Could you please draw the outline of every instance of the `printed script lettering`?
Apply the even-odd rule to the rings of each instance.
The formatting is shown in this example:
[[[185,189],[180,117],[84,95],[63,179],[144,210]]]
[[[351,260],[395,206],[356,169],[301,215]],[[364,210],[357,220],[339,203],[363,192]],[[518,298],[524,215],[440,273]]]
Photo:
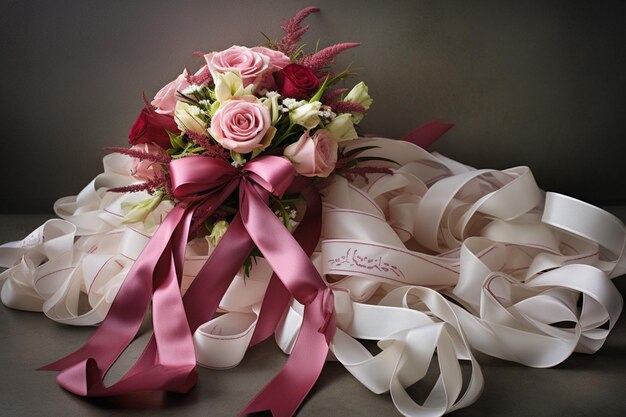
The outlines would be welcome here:
[[[349,248],[345,255],[332,259],[328,261],[331,267],[349,267],[353,268],[356,267],[365,269],[369,271],[374,270],[387,273],[391,272],[399,278],[405,278],[404,273],[396,266],[384,261],[382,256],[378,256],[373,258],[359,254],[357,249]]]

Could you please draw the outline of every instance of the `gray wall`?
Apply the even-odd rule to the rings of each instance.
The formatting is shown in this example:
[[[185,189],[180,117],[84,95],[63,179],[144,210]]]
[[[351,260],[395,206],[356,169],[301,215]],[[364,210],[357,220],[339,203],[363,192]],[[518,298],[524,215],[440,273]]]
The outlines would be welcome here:
[[[76,193],[100,171],[104,146],[125,145],[128,131],[142,105],[141,94],[151,97],[161,86],[175,77],[185,65],[198,66],[192,52],[224,49],[232,44],[254,45],[262,42],[260,31],[279,38],[281,19],[314,2],[323,10],[309,20],[313,27],[306,39],[312,46],[319,37],[325,45],[334,41],[358,41],[364,45],[345,54],[340,63],[354,62],[376,101],[363,125],[364,130],[395,138],[433,117],[458,125],[434,147],[438,151],[474,166],[502,168],[529,164],[541,186],[596,203],[626,203],[626,176],[621,166],[625,148],[622,120],[626,95],[624,29],[626,2],[593,1],[315,1],[156,1],[34,0],[0,2],[0,92],[1,131],[0,176],[2,183],[0,212],[49,212],[55,198]]]

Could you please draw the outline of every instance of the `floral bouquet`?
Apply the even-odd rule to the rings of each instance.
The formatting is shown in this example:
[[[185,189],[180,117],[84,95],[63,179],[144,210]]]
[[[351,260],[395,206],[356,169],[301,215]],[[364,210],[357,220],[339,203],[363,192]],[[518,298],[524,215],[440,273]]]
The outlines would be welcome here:
[[[374,393],[390,392],[398,411],[405,416],[440,415],[471,404],[480,394],[484,381],[472,350],[535,367],[554,366],[576,351],[592,353],[601,347],[622,309],[622,298],[609,279],[626,273],[624,225],[612,215],[578,200],[539,190],[528,167],[480,171],[424,149],[453,125],[429,122],[400,140],[358,137],[357,126],[373,102],[363,81],[345,88],[352,71],[333,69],[334,57],[358,43],[342,43],[309,53],[299,43],[308,28],[302,20],[319,9],[309,6],[284,23],[284,38],[251,48],[235,46],[223,51],[198,54],[204,65],[193,73],[186,69],[147,103],[129,132],[130,148],[111,148],[115,153],[105,157],[105,171],[77,196],[58,200],[54,210],[65,220],[50,220],[24,240],[0,246],[0,261],[5,266],[2,302],[17,309],[41,311],[58,322],[76,325],[100,325],[83,348],[41,369],[60,371],[57,382],[79,396],[107,396],[142,390],[188,391],[197,382],[196,365],[225,369],[238,365],[248,347],[275,335],[280,348],[290,355],[284,368],[243,410],[244,414],[268,409],[276,416],[292,416],[317,380],[326,359],[336,359]],[[105,374],[137,334],[151,305],[153,336],[134,366],[113,385],[104,385]],[[418,405],[405,389],[424,378],[436,353],[440,374],[425,402]],[[373,356],[357,339],[377,340],[381,351]],[[470,363],[469,381],[463,385],[462,362]],[[86,296],[88,308],[79,307]]]

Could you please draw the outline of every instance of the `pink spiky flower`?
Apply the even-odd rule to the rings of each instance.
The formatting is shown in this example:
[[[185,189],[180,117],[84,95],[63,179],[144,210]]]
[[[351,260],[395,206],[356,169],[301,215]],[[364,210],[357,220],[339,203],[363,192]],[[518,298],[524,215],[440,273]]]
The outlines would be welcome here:
[[[337,113],[359,113],[363,114],[367,112],[364,106],[360,104],[346,101],[337,101],[329,105]]]
[[[311,14],[319,11],[319,7],[309,6],[297,12],[295,16],[285,21],[282,28],[285,34],[281,40],[275,43],[276,49],[284,53],[288,56],[290,56],[296,52],[300,40],[304,34],[309,29],[310,25],[301,26],[302,21]]]
[[[301,59],[300,64],[304,65],[310,68],[315,72],[320,72],[323,68],[328,66],[333,63],[336,56],[340,53],[348,49],[359,46],[361,44],[354,42],[346,42],[344,43],[336,44],[323,49],[311,55]]]
[[[326,91],[323,97],[322,98],[322,102],[324,103],[332,106],[333,103],[337,102],[339,97],[343,94],[348,92],[350,90],[346,88],[336,88]]]
[[[146,191],[151,194],[158,188],[164,186],[167,182],[167,178],[163,176],[159,176],[147,181],[140,183],[117,187],[107,189],[109,192],[124,193],[131,193],[135,192]]]
[[[152,153],[146,152],[139,150],[130,148],[116,147],[107,147],[106,150],[117,153],[126,155],[135,158],[142,160],[148,160],[154,162],[158,162],[162,163],[167,164],[171,161],[171,157],[165,153],[161,154]]]

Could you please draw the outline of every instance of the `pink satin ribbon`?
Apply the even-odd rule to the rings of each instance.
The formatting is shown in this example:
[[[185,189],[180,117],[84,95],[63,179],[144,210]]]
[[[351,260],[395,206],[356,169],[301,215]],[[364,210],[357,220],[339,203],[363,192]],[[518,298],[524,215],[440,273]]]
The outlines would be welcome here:
[[[422,125],[405,135],[401,140],[410,142],[423,148],[427,148],[435,142],[450,129],[455,126],[454,124],[442,123],[437,120],[432,120]]]
[[[283,314],[289,304],[291,296],[276,274],[275,272],[272,276],[263,300],[262,306],[252,339],[250,345],[252,346],[261,342],[270,337],[274,333]],[[320,237],[321,229],[322,203],[320,194],[306,183],[303,187],[298,187],[300,193],[305,199],[307,207],[304,217],[299,224],[293,235],[294,238],[309,257],[314,252]]]
[[[250,345],[252,346],[265,340],[273,334],[281,318],[291,299],[290,293],[282,284],[279,278],[274,274],[271,279],[265,295],[259,317]],[[322,201],[319,193],[309,186],[308,182],[304,181],[294,188],[307,200],[307,208],[305,216],[294,233],[293,236],[308,256],[310,257],[315,249],[320,237]],[[424,148],[430,146],[454,126],[454,124],[442,123],[437,120],[432,120],[422,125],[405,135],[401,139],[415,144]],[[305,177],[299,177],[303,181]]]
[[[246,407],[242,413],[270,410],[276,417],[293,415],[319,376],[335,331],[334,302],[332,293],[308,258],[319,238],[319,197],[309,188],[305,196],[309,205],[307,219],[296,241],[268,206],[270,193],[281,196],[294,179],[295,171],[289,160],[274,156],[264,156],[253,160],[240,170],[219,159],[196,157],[181,158],[170,163],[173,194],[182,201],[170,212],[130,271],[111,307],[109,314],[85,345],[74,353],[41,369],[61,371],[57,379],[62,388],[81,396],[103,396],[150,389],[186,392],[196,383],[195,356],[191,334],[201,324],[210,319],[233,278],[255,244],[273,268],[278,279],[267,291],[278,291],[283,311],[289,298],[293,297],[305,306],[303,325],[292,354],[283,369]],[[185,250],[194,211],[208,217],[238,186],[240,207],[227,232],[182,299],[179,288]],[[103,384],[104,375],[136,335],[150,302],[152,297],[154,335],[140,358],[129,372],[116,383],[108,387]]]
[[[182,273],[186,243],[193,211],[179,206],[174,208],[152,238],[130,271],[128,277],[121,286],[106,318],[88,341],[80,349],[60,360],[41,368],[45,370],[56,370],[61,371],[57,378],[59,385],[69,391],[82,396],[109,396],[133,391],[158,389],[185,393],[196,383],[195,356],[192,338],[186,320],[178,280]],[[153,324],[154,334],[140,358],[130,370],[115,384],[105,388],[103,381],[104,376],[119,356],[133,340],[141,325],[151,300],[153,307]]]
[[[307,210],[304,218],[292,237],[268,206],[269,194],[282,195],[292,182],[295,174],[292,164],[282,157],[266,156],[253,160],[240,170],[219,159],[192,157],[175,160],[170,165],[173,193],[180,201],[163,222],[134,265],[120,289],[105,320],[83,347],[68,356],[40,369],[61,371],[57,378],[59,385],[71,392],[83,396],[107,396],[135,391],[155,389],[186,393],[196,382],[195,355],[191,334],[203,323],[211,319],[229,285],[254,246],[259,248],[275,272],[267,289],[258,323],[251,344],[260,343],[272,334],[292,296],[305,306],[303,324],[292,353],[283,369],[245,408],[242,413],[270,410],[275,416],[292,416],[319,377],[335,331],[334,302],[332,293],[309,260],[319,239],[321,224],[321,200],[318,192],[310,187],[301,187],[298,191],[306,198]],[[199,273],[183,299],[179,294],[186,246],[194,213],[200,213],[202,219],[210,216],[237,187],[239,191],[240,210],[231,223],[226,234]],[[152,300],[154,334],[139,360],[117,383],[107,387],[103,383],[104,376],[136,335]],[[454,125],[432,121],[407,134],[403,139],[424,147],[429,146]]]

